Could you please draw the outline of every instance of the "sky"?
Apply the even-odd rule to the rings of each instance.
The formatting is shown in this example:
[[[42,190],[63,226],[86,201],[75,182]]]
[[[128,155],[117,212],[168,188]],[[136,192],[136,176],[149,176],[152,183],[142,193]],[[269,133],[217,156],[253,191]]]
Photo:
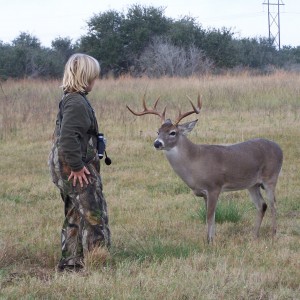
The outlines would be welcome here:
[[[87,21],[95,15],[111,10],[116,10],[126,14],[128,8],[134,4],[145,6],[165,7],[165,16],[176,19],[186,15],[196,18],[197,22],[205,29],[226,27],[231,29],[236,38],[268,37],[268,14],[267,5],[263,5],[268,0],[161,0],[61,0],[0,0],[1,15],[0,20],[0,42],[11,43],[21,32],[25,32],[39,39],[43,47],[51,47],[51,41],[59,37],[64,38],[69,37],[74,42],[87,32]],[[300,45],[300,0],[280,0],[284,5],[280,6],[281,45],[296,47]],[[276,16],[277,5],[271,7],[272,16]],[[277,31],[277,27],[274,23],[271,28],[274,35]],[[277,3],[278,0],[270,0],[270,3]]]

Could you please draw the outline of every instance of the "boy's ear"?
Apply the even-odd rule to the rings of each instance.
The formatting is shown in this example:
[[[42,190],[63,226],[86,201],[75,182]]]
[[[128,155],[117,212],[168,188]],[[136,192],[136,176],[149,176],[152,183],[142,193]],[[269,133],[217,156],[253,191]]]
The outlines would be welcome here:
[[[196,120],[194,121],[189,122],[179,125],[178,124],[178,128],[182,134],[186,135],[187,134],[193,129],[196,124],[198,120]]]

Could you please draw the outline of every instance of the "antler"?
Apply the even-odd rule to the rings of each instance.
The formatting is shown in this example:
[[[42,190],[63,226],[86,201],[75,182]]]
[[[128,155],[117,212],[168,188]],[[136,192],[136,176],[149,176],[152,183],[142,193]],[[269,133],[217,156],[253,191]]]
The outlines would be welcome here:
[[[178,125],[181,120],[189,115],[193,114],[194,113],[199,114],[202,106],[202,100],[200,95],[198,95],[197,108],[196,108],[192,102],[192,101],[189,96],[187,96],[193,108],[193,111],[185,112],[187,113],[181,114],[180,108],[179,110],[179,114],[175,122],[175,125]]]
[[[163,124],[165,120],[166,106],[164,109],[162,113],[159,113],[156,108],[157,105],[160,98],[161,97],[158,97],[154,104],[154,105],[153,109],[148,109],[146,105],[145,98],[145,94],[143,97],[143,106],[144,110],[141,112],[136,112],[131,109],[128,105],[126,105],[127,109],[132,113],[137,116],[141,116],[147,114],[151,114],[158,115],[161,119],[161,120]]]

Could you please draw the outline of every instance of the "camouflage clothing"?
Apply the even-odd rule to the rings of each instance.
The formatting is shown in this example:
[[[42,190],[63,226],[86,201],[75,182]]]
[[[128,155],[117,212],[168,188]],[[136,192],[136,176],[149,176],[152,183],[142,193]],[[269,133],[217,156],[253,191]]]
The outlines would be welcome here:
[[[83,258],[88,251],[92,251],[95,247],[104,246],[110,247],[110,232],[108,224],[108,218],[106,202],[102,192],[102,181],[99,173],[100,169],[99,159],[97,154],[96,145],[97,139],[93,136],[90,137],[87,147],[86,157],[93,157],[89,161],[85,161],[84,164],[91,174],[87,176],[89,184],[84,183],[82,189],[77,181],[76,187],[73,187],[72,180],[68,181],[71,170],[65,159],[65,156],[59,142],[60,124],[59,119],[54,133],[52,148],[49,157],[49,166],[54,184],[59,188],[64,203],[65,213],[65,220],[63,224],[61,237],[62,257],[59,265],[62,267],[67,266],[82,266],[83,262]]]

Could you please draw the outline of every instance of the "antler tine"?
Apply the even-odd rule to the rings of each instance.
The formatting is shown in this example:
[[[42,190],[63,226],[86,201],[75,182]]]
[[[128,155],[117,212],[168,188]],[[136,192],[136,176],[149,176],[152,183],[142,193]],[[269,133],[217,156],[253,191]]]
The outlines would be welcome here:
[[[198,110],[200,112],[202,105],[202,97],[199,93],[198,95],[197,102],[197,106],[199,107],[195,108],[194,104],[192,102],[191,98],[187,95],[186,95],[190,102],[192,106],[195,111]]]
[[[145,96],[144,94],[143,99],[143,106],[144,110],[141,112],[137,112],[133,111],[127,104],[126,106],[130,112],[137,116],[141,116],[147,114],[152,114],[157,115],[161,118],[162,124],[165,120],[166,106],[162,114],[157,111],[157,105],[160,98],[161,97],[158,97],[154,104],[153,109],[148,109],[146,105]]]
[[[175,125],[178,125],[181,120],[189,115],[193,114],[194,113],[199,114],[202,106],[201,96],[199,95],[198,94],[197,109],[194,105],[192,101],[188,95],[187,96],[193,108],[193,110],[191,111],[189,111],[183,114],[181,114],[181,110],[179,110],[179,114],[178,117],[175,122]]]
[[[153,109],[156,110],[156,106],[157,106],[159,99],[160,101],[160,95],[155,102],[154,105]]]
[[[145,95],[144,93],[143,100],[143,105],[144,111],[147,111],[148,110],[146,104],[145,99]]]
[[[162,125],[165,121],[166,116],[165,118],[165,116],[167,107],[166,105],[161,116]]]
[[[199,110],[201,110],[202,106],[202,95],[198,94],[198,104],[197,102]]]
[[[133,114],[139,116],[139,113],[134,112],[128,105],[126,105],[127,109]]]

